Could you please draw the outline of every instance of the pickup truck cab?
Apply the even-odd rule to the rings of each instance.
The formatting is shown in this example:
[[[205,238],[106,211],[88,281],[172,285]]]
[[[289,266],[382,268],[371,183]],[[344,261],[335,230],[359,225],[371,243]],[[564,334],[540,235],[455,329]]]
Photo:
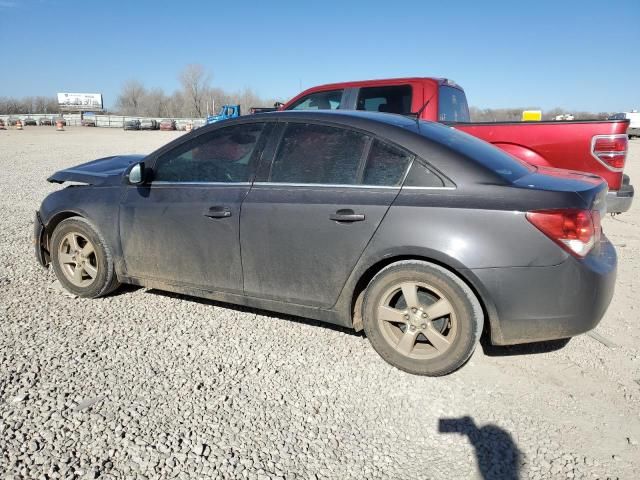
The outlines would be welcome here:
[[[465,91],[450,79],[413,77],[392,79],[348,82],[323,85],[305,90],[284,105],[282,110],[337,109],[373,111],[415,116],[423,120],[441,122],[493,144],[521,160],[536,166],[560,168],[597,174],[608,183],[607,211],[611,213],[623,213],[631,207],[634,191],[628,176],[623,174],[628,148],[628,138],[626,132],[630,121],[626,119],[518,122],[471,122]]]

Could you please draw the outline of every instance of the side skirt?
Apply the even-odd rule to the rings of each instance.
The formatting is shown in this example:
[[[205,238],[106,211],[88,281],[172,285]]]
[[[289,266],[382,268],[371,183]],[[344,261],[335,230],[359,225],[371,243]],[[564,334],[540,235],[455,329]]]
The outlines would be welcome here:
[[[336,311],[271,300],[263,299],[230,293],[209,291],[194,287],[169,283],[154,279],[119,276],[121,282],[174,293],[217,301],[225,303],[270,311],[307,318],[337,325],[348,328],[352,328],[351,318],[345,318]]]

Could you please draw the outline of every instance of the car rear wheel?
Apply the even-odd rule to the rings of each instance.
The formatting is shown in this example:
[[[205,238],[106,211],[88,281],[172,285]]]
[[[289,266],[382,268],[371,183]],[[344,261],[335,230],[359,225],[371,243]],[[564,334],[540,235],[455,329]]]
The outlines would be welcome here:
[[[440,266],[421,261],[403,261],[388,266],[376,275],[367,288],[363,303],[363,324],[365,332],[375,350],[390,364],[402,370],[418,375],[435,376],[445,375],[457,369],[467,361],[475,349],[483,327],[483,312],[476,296],[466,284],[453,273]]]
[[[97,231],[86,219],[79,217],[72,217],[61,222],[55,229],[51,238],[50,246],[51,262],[56,276],[65,289],[78,296],[88,298],[94,298],[105,295],[116,289],[119,285],[114,268],[113,259],[106,243]]]

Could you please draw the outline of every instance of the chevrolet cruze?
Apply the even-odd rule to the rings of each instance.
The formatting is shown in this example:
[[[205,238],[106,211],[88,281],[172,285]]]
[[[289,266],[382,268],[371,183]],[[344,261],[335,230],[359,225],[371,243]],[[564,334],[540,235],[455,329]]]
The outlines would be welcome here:
[[[601,229],[607,186],[599,177],[568,171],[531,167],[484,142],[446,126],[389,114],[362,112],[269,112],[225,121],[192,131],[147,156],[127,155],[103,158],[55,173],[48,181],[72,184],[49,195],[40,206],[35,223],[36,256],[43,266],[51,265],[63,287],[80,297],[106,296],[123,282],[321,320],[364,331],[375,350],[389,363],[410,373],[435,376],[449,373],[467,362],[484,329],[492,343],[502,345],[572,337],[596,327],[613,295],[617,254]]]

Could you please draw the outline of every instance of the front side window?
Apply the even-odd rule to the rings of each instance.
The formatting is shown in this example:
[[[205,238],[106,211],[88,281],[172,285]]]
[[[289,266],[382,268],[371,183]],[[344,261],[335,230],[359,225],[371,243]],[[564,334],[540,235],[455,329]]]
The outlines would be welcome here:
[[[410,85],[399,85],[397,86],[373,87],[361,88],[359,92],[357,104],[357,110],[402,114],[406,115],[411,113],[412,89]]]
[[[357,184],[358,169],[368,137],[360,133],[349,130],[321,125],[292,123],[287,126],[271,169],[269,180],[275,183],[332,184]]]
[[[292,105],[288,110],[332,110],[340,108],[343,90],[335,90],[331,91],[317,92],[302,98]]]
[[[391,145],[375,140],[372,146],[364,171],[363,184],[377,186],[399,186],[403,179],[408,165],[412,159],[412,155],[405,151]]]
[[[439,107],[438,120],[442,122],[470,122],[470,117],[466,97],[464,91],[454,87],[443,85],[439,86]]]
[[[163,154],[157,161],[154,176],[154,181],[174,182],[247,182],[251,178],[253,167],[252,157],[264,125],[263,123],[249,124],[226,127],[194,138]]]

